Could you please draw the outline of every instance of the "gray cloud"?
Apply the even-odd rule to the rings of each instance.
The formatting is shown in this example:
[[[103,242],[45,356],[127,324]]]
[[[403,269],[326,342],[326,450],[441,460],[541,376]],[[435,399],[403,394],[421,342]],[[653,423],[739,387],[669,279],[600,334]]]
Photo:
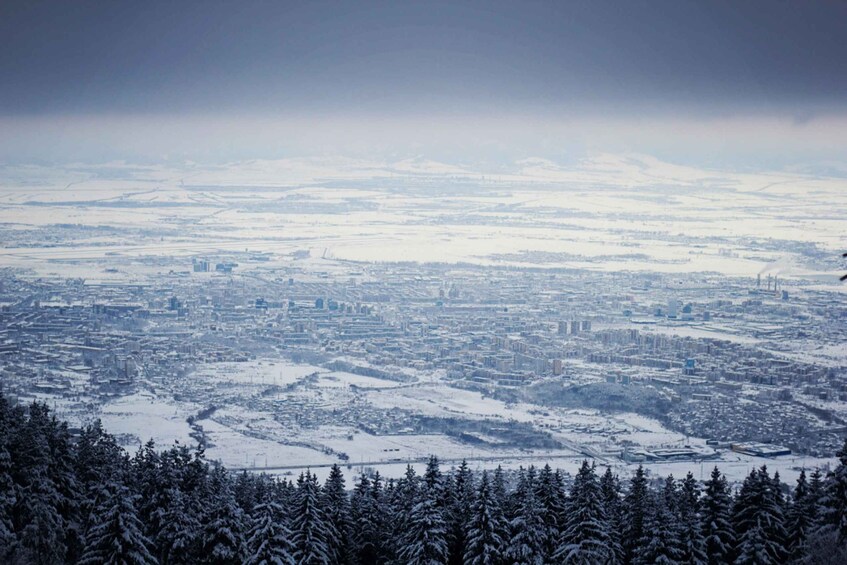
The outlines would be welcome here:
[[[0,3],[0,113],[4,115],[200,112],[419,115],[433,112],[492,115],[505,111],[542,112],[558,114],[696,114],[714,116],[743,113],[800,116],[843,111],[847,96],[847,44],[843,39],[843,24],[847,19],[847,4],[836,2],[698,2],[676,1],[620,2],[348,2],[127,2],[99,1],[15,2]]]

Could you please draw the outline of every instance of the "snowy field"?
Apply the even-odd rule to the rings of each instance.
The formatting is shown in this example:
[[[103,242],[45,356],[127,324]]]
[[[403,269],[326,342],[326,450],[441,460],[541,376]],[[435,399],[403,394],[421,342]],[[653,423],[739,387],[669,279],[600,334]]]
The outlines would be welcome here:
[[[142,278],[161,274],[138,260],[167,253],[174,257],[249,249],[282,255],[309,248],[319,257],[327,249],[330,258],[365,261],[465,261],[483,264],[534,265],[610,270],[619,268],[620,255],[637,254],[626,261],[628,270],[682,273],[707,271],[749,277],[771,264],[779,264],[782,277],[822,276],[833,284],[837,279],[833,263],[818,263],[796,253],[752,244],[771,241],[775,232],[784,240],[816,244],[835,253],[843,246],[839,224],[847,214],[847,180],[782,172],[756,174],[707,170],[670,165],[642,155],[596,155],[566,168],[542,159],[526,159],[496,173],[418,160],[389,163],[326,158],[246,162],[205,170],[195,165],[172,169],[135,167],[0,168],[0,225],[8,236],[0,249],[2,264],[30,268],[47,277],[66,273],[109,280]],[[92,272],[91,264],[109,256],[119,272]],[[28,230],[20,242],[13,235]]]
[[[126,434],[135,437],[139,446],[152,438],[159,447],[167,447],[177,441],[183,444],[193,444],[197,442],[189,436],[192,431],[186,420],[191,415],[197,411],[199,407],[183,402],[178,402],[145,392],[142,392],[110,401],[103,405],[98,415],[107,431],[117,436]],[[129,450],[132,444],[126,445]]]

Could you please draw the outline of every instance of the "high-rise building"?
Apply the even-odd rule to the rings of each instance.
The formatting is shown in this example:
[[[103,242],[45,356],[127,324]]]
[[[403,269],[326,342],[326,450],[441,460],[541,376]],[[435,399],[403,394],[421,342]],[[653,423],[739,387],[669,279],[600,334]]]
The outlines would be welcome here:
[[[679,304],[678,300],[674,299],[670,299],[668,302],[668,307],[667,318],[677,318],[679,308]]]

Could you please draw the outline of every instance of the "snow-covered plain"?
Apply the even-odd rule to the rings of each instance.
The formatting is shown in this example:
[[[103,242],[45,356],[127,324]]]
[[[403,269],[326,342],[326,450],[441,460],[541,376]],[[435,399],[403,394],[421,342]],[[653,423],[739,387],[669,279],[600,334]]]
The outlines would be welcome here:
[[[7,229],[33,228],[25,247],[10,238],[0,249],[3,265],[27,267],[54,277],[68,270],[86,275],[86,262],[118,253],[121,273],[111,275],[130,278],[156,275],[137,261],[166,252],[175,257],[231,250],[271,251],[279,255],[303,248],[338,259],[369,261],[406,260],[513,264],[617,270],[620,254],[635,253],[645,257],[626,260],[628,270],[688,273],[701,271],[750,276],[779,261],[784,278],[824,273],[835,282],[834,264],[820,264],[773,245],[756,245],[778,239],[812,243],[834,252],[844,246],[840,223],[847,214],[847,180],[788,172],[750,173],[704,170],[667,164],[642,155],[596,155],[568,168],[540,159],[528,159],[495,172],[415,160],[394,163],[325,158],[237,163],[222,167],[136,167],[114,164],[107,168],[75,166],[62,169],[0,167],[0,223]],[[74,240],[38,245],[38,229],[52,231],[57,224],[114,229],[110,232],[77,233]],[[501,258],[502,254],[529,254],[527,261]],[[531,258],[535,252],[568,254],[561,257]]]

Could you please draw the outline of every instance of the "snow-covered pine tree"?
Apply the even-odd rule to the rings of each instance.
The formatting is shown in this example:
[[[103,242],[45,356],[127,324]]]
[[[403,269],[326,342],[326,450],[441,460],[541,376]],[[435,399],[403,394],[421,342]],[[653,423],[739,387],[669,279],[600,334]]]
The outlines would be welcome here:
[[[374,511],[374,522],[378,543],[378,562],[389,562],[393,556],[393,545],[390,540],[391,530],[389,526],[389,521],[391,517],[390,497],[388,493],[389,489],[383,485],[383,480],[379,473],[375,471],[372,481],[372,488],[371,490],[374,503],[373,507]]]
[[[281,506],[273,502],[265,502],[254,507],[252,526],[249,530],[247,536],[244,565],[297,565],[294,556],[294,548],[291,538],[291,533],[285,526],[284,512]]]
[[[541,565],[545,562],[546,548],[546,526],[544,522],[544,509],[537,496],[535,486],[529,483],[527,475],[521,469],[516,494],[512,512],[512,517],[509,523],[509,537],[505,552],[506,560],[510,565]]]
[[[594,465],[590,465],[584,460],[574,480],[568,500],[565,525],[559,540],[559,545],[553,557],[558,562],[579,565],[591,565],[601,563],[615,563],[616,552],[609,534],[600,488]]]
[[[426,469],[423,475],[423,483],[428,491],[434,496],[436,501],[440,503],[444,502],[444,476],[440,469],[440,465],[437,457],[433,455],[428,460]]]
[[[522,498],[524,497],[528,488],[535,488],[536,486],[529,483],[526,470],[523,466],[518,467],[516,483],[515,487],[507,497],[505,505],[501,501],[501,507],[508,519],[517,514],[517,510],[521,503]]]
[[[808,507],[809,514],[813,516],[814,522],[817,526],[820,518],[820,502],[824,492],[824,481],[820,468],[815,468],[809,476],[808,489],[808,496],[804,498]]]
[[[757,470],[753,470],[743,483],[735,502],[733,522],[736,534],[736,555],[740,556],[744,550],[749,555],[760,542],[764,544],[765,550],[772,562],[777,563],[784,562],[786,558],[784,520],[781,503],[781,497],[777,491],[777,486],[774,481],[768,474],[766,465]]]
[[[233,488],[233,494],[237,504],[246,515],[252,515],[254,509],[257,504],[256,491],[256,481],[257,475],[243,471],[235,477]]]
[[[788,555],[786,548],[785,512],[783,492],[783,486],[779,478],[779,473],[775,472],[773,477],[769,479],[764,465],[760,470],[762,484],[765,494],[763,500],[762,511],[759,516],[761,524],[766,534],[772,556],[778,562],[785,562]]]
[[[843,446],[836,454],[839,459],[839,463],[833,471],[827,476],[819,505],[820,527],[825,532],[834,532],[841,543],[847,542],[847,439],[845,439]]]
[[[94,511],[86,537],[85,547],[78,565],[150,565],[158,562],[151,552],[151,543],[143,534],[143,526],[137,516],[134,501],[135,497],[128,488],[112,480],[102,491],[105,495]]]
[[[453,474],[452,489],[449,496],[449,506],[445,516],[448,526],[448,564],[453,565],[463,565],[466,546],[465,529],[471,518],[475,495],[474,476],[464,459]]]
[[[12,513],[16,503],[16,491],[14,482],[12,478],[12,462],[11,455],[7,446],[8,439],[13,432],[13,423],[7,399],[0,392],[0,562],[10,561],[16,542]]]
[[[84,543],[80,512],[81,504],[81,494],[73,464],[74,452],[67,423],[58,421],[53,414],[45,427],[49,452],[48,474],[58,494],[58,510],[64,524],[64,531],[65,543],[68,549],[66,557],[69,561],[76,561],[80,556]]]
[[[549,465],[544,465],[538,476],[536,490],[536,495],[541,505],[545,531],[542,533],[545,540],[544,554],[546,559],[551,559],[558,546],[559,538],[565,522],[565,509],[566,503],[565,490],[561,475],[558,470],[554,472]]]
[[[640,546],[645,533],[644,526],[646,512],[649,506],[649,493],[646,476],[643,468],[640,464],[630,482],[629,488],[623,503],[623,524],[621,542],[626,562],[631,563],[634,558],[636,549]]]
[[[18,491],[16,514],[21,525],[17,529],[17,544],[14,549],[15,562],[42,564],[64,563],[67,549],[64,537],[64,521],[58,511],[58,495],[52,482],[42,472],[31,477],[26,487]]]
[[[466,543],[463,562],[467,565],[497,565],[502,558],[507,536],[507,524],[501,508],[496,502],[487,471],[483,471],[472,512],[470,521],[468,522],[465,535]]]
[[[329,542],[329,548],[333,557],[333,562],[339,565],[348,565],[351,561],[351,552],[352,524],[350,520],[350,500],[346,491],[346,486],[344,477],[340,467],[336,463],[332,467],[322,492],[322,501],[331,530],[336,534],[331,536]]]
[[[650,498],[644,518],[644,532],[641,542],[634,552],[633,563],[637,565],[676,565],[682,562],[683,553],[673,512],[667,507],[667,498],[664,489],[661,493],[653,494]]]
[[[600,480],[600,489],[601,497],[608,526],[612,547],[615,552],[617,562],[623,562],[624,558],[623,548],[621,543],[622,533],[622,508],[623,506],[620,482],[618,476],[613,474],[611,468],[607,466],[606,470]]]
[[[163,506],[167,506],[167,501],[160,498],[168,495],[168,489],[174,485],[164,485],[160,483],[169,476],[162,472],[161,458],[156,448],[155,442],[151,439],[140,447],[131,461],[131,484],[135,493],[139,495],[139,499],[137,511],[139,519],[151,528],[145,530],[145,534],[152,540],[155,536],[158,530],[153,528],[153,515],[157,510],[161,512]]]
[[[397,551],[399,562],[408,565],[440,565],[446,562],[447,554],[447,548],[446,525],[436,499],[438,492],[425,486],[424,492],[419,496],[419,500],[414,506],[406,523],[406,530],[400,541]]]
[[[380,533],[378,529],[377,519],[375,515],[377,511],[376,504],[370,481],[367,476],[363,474],[356,485],[351,498],[351,513],[352,521],[355,525],[352,536],[353,552],[354,561],[359,564],[372,563],[378,563],[380,554]]]
[[[190,509],[190,498],[184,495],[177,487],[169,488],[168,499],[168,505],[156,521],[161,525],[154,540],[158,551],[158,556],[162,565],[188,565],[198,561],[198,539],[200,532],[200,524],[195,515]]]
[[[123,457],[122,450],[112,435],[107,433],[98,419],[83,428],[76,444],[76,476],[82,490],[87,497],[86,503],[82,510],[85,515],[92,509],[100,489],[114,474],[116,464]]]
[[[333,534],[327,521],[324,509],[321,504],[320,491],[316,476],[307,471],[298,478],[297,485],[297,493],[295,497],[295,505],[291,513],[292,519],[292,539],[294,547],[294,557],[298,565],[325,565],[331,563],[333,558],[330,547],[330,538]]]
[[[507,511],[508,503],[508,496],[505,477],[501,466],[499,464],[492,475],[492,488],[494,495],[498,502],[505,511]]]
[[[726,479],[716,466],[711,473],[710,478],[706,481],[704,493],[702,499],[702,515],[701,520],[703,533],[705,540],[705,551],[709,565],[716,565],[729,562],[733,553],[735,545],[735,536],[732,524],[732,499]]]
[[[742,536],[738,551],[738,555],[734,562],[737,565],[778,565],[783,562],[773,560],[772,552],[768,548],[769,544],[760,518],[756,518],[755,522],[749,526]]]
[[[204,512],[201,536],[201,555],[205,563],[220,565],[239,562],[243,559],[245,525],[243,512],[237,504],[233,495],[231,480],[227,472],[217,464],[209,476],[209,485],[205,491],[207,506]]]
[[[390,540],[393,544],[393,551],[395,555],[401,548],[399,544],[408,530],[412,510],[421,499],[421,494],[423,489],[422,482],[411,465],[407,465],[405,475],[397,481],[389,499],[390,506],[392,513],[390,523]]]
[[[50,421],[47,407],[37,403],[29,405],[25,418],[21,412],[22,421],[8,443],[13,463],[13,479],[16,484],[15,506],[13,512],[17,541],[14,554],[14,560],[26,563],[63,563],[67,557],[67,522],[61,511],[67,502],[57,488],[51,468],[53,462],[48,438]]]
[[[678,494],[677,515],[679,533],[682,553],[681,562],[688,565],[699,565],[707,563],[707,558],[705,548],[705,540],[702,529],[701,515],[700,486],[690,471],[681,483]]]
[[[672,515],[676,513],[678,502],[678,485],[672,474],[669,474],[665,479],[662,491],[663,502],[666,508]]]
[[[809,508],[807,502],[809,495],[809,488],[806,477],[805,470],[802,468],[792,495],[791,501],[786,514],[786,549],[791,557],[796,560],[801,556],[808,535],[813,525],[814,516],[809,514]]]
[[[257,505],[269,502],[280,502],[275,499],[275,492],[274,487],[277,480],[263,473],[255,477],[255,484],[254,489],[255,501]]]

